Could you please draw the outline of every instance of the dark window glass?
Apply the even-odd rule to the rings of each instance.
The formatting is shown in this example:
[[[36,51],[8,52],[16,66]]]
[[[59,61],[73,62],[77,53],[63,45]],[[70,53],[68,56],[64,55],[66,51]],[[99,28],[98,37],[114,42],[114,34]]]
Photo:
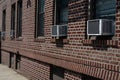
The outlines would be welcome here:
[[[15,22],[16,10],[16,5],[14,3],[11,7],[11,29],[10,34],[11,38],[14,38],[15,33],[14,35],[15,27]]]
[[[91,12],[90,17],[92,19],[108,19],[115,20],[116,8],[116,0],[90,0],[91,2],[91,4],[90,9],[91,7],[90,14]]]
[[[22,0],[19,0],[17,6],[17,37],[21,37],[22,35]]]
[[[6,31],[6,9],[4,10],[3,11],[2,16],[3,14],[2,19],[2,31]]]
[[[56,24],[67,24],[68,22],[68,0],[57,0],[55,1],[56,3],[55,8],[56,12],[55,10],[56,18],[55,21],[56,19]]]
[[[15,30],[15,4],[13,4],[11,8],[11,30]]]
[[[96,0],[96,6],[95,4],[96,8],[96,18],[109,19],[115,20],[116,6],[116,0]]]
[[[42,36],[44,36],[44,10],[45,0],[38,0],[38,1],[37,5],[38,3],[37,10],[37,17],[36,15],[37,21],[37,37]]]

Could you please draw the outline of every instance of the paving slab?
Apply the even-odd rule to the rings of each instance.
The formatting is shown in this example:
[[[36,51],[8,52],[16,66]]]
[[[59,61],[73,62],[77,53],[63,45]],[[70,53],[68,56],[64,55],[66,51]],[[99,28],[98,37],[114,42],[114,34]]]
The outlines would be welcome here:
[[[4,65],[0,64],[0,80],[28,80],[28,79],[18,73]]]

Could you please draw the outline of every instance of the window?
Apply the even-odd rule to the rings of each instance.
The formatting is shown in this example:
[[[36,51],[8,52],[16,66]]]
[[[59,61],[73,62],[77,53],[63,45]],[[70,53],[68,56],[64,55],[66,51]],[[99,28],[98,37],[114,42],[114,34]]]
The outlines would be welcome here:
[[[91,15],[93,13],[94,14],[93,16],[93,18],[98,19],[108,19],[115,20],[116,6],[116,0],[91,0],[92,2],[91,7],[92,5],[91,9],[92,7]],[[94,13],[93,12],[93,11],[94,9]],[[94,3],[94,7],[93,5]]]
[[[16,30],[17,37],[22,37],[22,0],[19,0],[17,3],[17,32]]]
[[[14,35],[15,27],[15,19],[16,13],[15,15],[16,10],[15,7],[16,9],[15,4],[13,4],[11,8],[11,32],[12,38],[15,34]]]
[[[37,0],[37,7],[36,14],[37,12],[36,17],[36,37],[44,36],[44,10],[45,0]]]
[[[67,24],[68,22],[68,0],[55,0],[55,5],[54,14],[55,12],[54,24],[60,25],[63,24]]]
[[[6,30],[6,10],[7,9],[3,10],[2,16],[3,14],[2,19],[2,32],[5,32]]]
[[[51,69],[50,74],[51,72],[50,76],[51,80],[64,80],[64,69],[56,66],[51,65]]]
[[[6,9],[4,9],[2,13],[2,26],[1,39],[4,40],[5,40],[5,36],[6,26]]]

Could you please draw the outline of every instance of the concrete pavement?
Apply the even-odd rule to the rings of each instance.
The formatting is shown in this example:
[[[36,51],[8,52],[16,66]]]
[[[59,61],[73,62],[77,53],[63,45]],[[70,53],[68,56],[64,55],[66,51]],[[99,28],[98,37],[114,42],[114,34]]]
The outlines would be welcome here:
[[[28,79],[22,76],[13,70],[5,66],[0,64],[0,80],[28,80]]]

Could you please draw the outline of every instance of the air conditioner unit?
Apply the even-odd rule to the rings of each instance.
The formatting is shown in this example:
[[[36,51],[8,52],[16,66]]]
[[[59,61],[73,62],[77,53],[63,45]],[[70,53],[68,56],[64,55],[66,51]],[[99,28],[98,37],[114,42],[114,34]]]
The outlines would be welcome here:
[[[57,37],[55,38],[63,37],[67,36],[67,25],[54,25],[52,28],[52,37]]]
[[[5,31],[2,31],[1,34],[1,39],[5,39]]]
[[[10,37],[13,38],[14,38],[14,30],[11,30],[10,33]]]
[[[115,29],[114,22],[112,20],[102,19],[97,19],[93,20],[88,20],[87,23],[87,35],[92,36],[107,36],[114,35],[115,31]]]

